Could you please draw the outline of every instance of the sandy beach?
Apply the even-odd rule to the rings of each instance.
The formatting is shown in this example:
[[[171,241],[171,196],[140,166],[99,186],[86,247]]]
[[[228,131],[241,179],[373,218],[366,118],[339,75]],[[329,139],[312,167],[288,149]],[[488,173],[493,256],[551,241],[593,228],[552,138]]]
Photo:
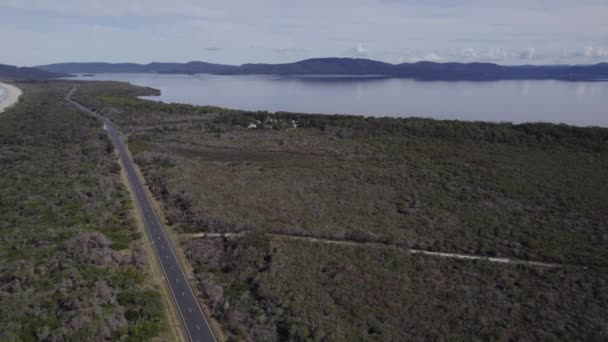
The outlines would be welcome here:
[[[4,111],[4,110],[18,102],[19,96],[23,93],[20,89],[12,85],[4,83],[0,83],[0,87],[3,91],[0,91],[0,113]]]

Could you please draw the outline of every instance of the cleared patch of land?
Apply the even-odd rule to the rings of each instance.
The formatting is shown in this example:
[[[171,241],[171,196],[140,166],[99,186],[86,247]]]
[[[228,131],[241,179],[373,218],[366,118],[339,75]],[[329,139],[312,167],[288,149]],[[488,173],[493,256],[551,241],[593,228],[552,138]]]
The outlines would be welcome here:
[[[540,262],[532,260],[527,260],[507,258],[500,258],[483,256],[452,253],[446,253],[429,251],[414,249],[402,249],[411,254],[415,254],[445,258],[464,260],[478,260],[495,263],[522,265],[551,268],[556,267],[574,267],[585,268],[588,266],[580,265],[574,265],[551,263]],[[295,235],[273,234],[271,233],[267,236],[293,240],[298,240],[307,242],[345,246],[358,246],[368,248],[377,248],[396,247],[394,246],[381,243],[367,242],[359,242],[344,240],[334,240],[300,236]],[[249,232],[242,232],[240,233],[197,233],[183,234],[181,239],[186,240],[200,238],[240,238]]]
[[[3,91],[0,97],[0,113],[1,113],[8,108],[12,106],[18,102],[19,98],[22,94],[22,91],[18,88],[12,85],[0,82],[0,87]]]
[[[129,136],[129,146],[153,193],[163,206],[168,223],[183,233],[249,232],[244,239],[198,239],[186,242],[187,253],[200,279],[201,289],[232,337],[256,340],[297,339],[332,340],[437,338],[444,335],[459,339],[525,338],[603,339],[608,331],[603,293],[608,291],[605,268],[608,264],[608,168],[608,129],[544,124],[516,125],[443,121],[255,112],[155,103],[132,98],[152,91],[117,83],[91,83],[82,86],[78,100],[105,113]],[[590,266],[586,269],[533,270],[529,267],[408,255],[402,248],[428,251]],[[267,233],[324,239],[384,244],[386,248],[366,249],[356,246],[312,244],[308,241],[278,240]],[[342,300],[332,308],[330,299],[336,294],[360,304],[361,311]],[[327,279],[316,269],[326,264],[333,276]],[[540,321],[553,322],[547,334],[542,333]],[[536,300],[545,292],[550,293],[542,301]],[[361,305],[370,293],[373,299]],[[480,305],[488,299],[490,308]],[[453,300],[464,298],[457,306]]]

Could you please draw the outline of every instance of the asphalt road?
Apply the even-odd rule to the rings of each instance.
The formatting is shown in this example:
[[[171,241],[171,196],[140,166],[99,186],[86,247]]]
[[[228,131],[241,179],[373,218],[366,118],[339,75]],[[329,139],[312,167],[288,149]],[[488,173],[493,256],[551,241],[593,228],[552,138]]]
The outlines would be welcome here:
[[[118,130],[110,120],[72,100],[71,97],[77,89],[73,88],[64,99],[82,111],[97,118],[103,122],[108,133],[119,153],[120,160],[125,169],[131,187],[135,195],[136,201],[141,211],[143,219],[147,228],[171,292],[176,304],[190,341],[211,342],[216,341],[213,333],[198,301],[179,262],[164,227],[153,208],[142,184],[136,174],[133,164],[121,139]]]

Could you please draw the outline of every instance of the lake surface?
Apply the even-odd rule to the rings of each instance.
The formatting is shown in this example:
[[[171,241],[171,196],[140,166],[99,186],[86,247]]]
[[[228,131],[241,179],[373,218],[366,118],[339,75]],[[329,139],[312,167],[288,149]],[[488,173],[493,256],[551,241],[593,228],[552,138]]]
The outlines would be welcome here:
[[[473,121],[512,122],[544,122],[563,123],[580,126],[599,126],[608,127],[608,82],[570,82],[546,80],[487,81],[483,82],[459,81],[417,81],[409,79],[395,79],[375,77],[305,76],[233,76],[197,75],[123,74],[100,74],[92,77],[76,77],[82,80],[110,80],[123,81],[159,89],[163,94],[159,97],[144,97],[152,100],[200,105],[211,105],[239,109],[331,114],[352,114],[372,116],[410,117],[410,116]]]

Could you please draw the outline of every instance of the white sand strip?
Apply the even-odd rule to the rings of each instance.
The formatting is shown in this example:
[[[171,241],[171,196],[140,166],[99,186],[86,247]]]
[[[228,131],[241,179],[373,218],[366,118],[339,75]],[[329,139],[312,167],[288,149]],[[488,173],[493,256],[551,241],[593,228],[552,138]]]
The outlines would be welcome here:
[[[0,88],[2,88],[2,91],[0,91],[0,113],[13,105],[18,102],[20,96],[22,95],[22,91],[18,88],[12,85],[4,83],[0,83]]]
[[[573,265],[518,259],[493,257],[452,253],[446,253],[413,249],[404,249],[411,254],[415,254],[438,257],[465,260],[477,260],[497,263],[532,266],[548,268],[567,267],[588,268],[588,266],[580,265]],[[332,240],[309,237],[288,235],[281,234],[267,233],[267,235],[286,239],[307,241],[309,242],[351,246],[386,247],[390,245],[372,242],[362,242],[339,240]],[[185,239],[206,238],[236,238],[244,236],[244,232],[238,233],[198,233],[182,234],[181,237]]]

